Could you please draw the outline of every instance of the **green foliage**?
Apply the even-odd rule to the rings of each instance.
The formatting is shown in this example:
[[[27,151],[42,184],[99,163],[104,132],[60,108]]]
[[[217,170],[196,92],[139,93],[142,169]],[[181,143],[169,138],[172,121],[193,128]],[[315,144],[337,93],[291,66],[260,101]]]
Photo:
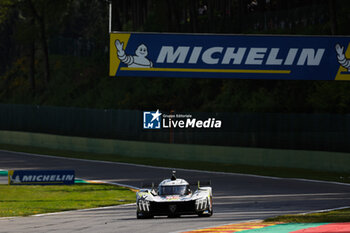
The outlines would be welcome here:
[[[314,92],[310,94],[308,101],[310,105],[317,109],[321,112],[328,112],[349,113],[350,111],[350,96],[348,92],[350,88],[350,83],[346,82],[318,82],[315,86]]]
[[[125,188],[110,185],[88,184],[74,184],[76,185],[54,186],[38,186],[34,185],[22,186],[18,186],[0,185],[0,194],[1,198],[0,203],[0,217],[19,216],[24,216],[45,213],[81,209],[98,207],[131,203],[135,201],[135,193]]]
[[[4,23],[9,16],[9,13],[11,9],[14,5],[15,2],[12,0],[0,0],[0,24]]]
[[[0,62],[5,65],[0,67],[0,102],[83,107],[92,108],[153,109],[184,111],[256,112],[315,112],[350,113],[350,102],[348,92],[349,84],[345,82],[238,80],[164,78],[108,78],[108,3],[98,0],[0,0],[0,49],[5,52],[0,54]],[[248,11],[242,1],[232,0],[215,1],[191,0],[174,1],[170,0],[149,0],[141,1],[113,0],[118,7],[120,29],[127,30],[169,32],[246,33],[329,34],[332,26],[329,17],[328,1],[308,1],[304,2],[276,0],[253,11]],[[31,2],[40,17],[44,20],[47,39],[50,46],[50,62],[51,80],[47,84],[45,80],[45,57],[42,49],[40,24],[29,4]],[[338,28],[339,33],[348,34],[348,25],[350,6],[349,1],[338,0],[336,4]],[[31,75],[30,45],[35,44],[34,76]],[[201,15],[198,10],[207,5],[207,11]],[[89,49],[81,47],[87,43]],[[34,88],[32,81],[33,76],[35,83]],[[280,26],[282,21],[286,26]]]
[[[344,209],[342,210],[330,211],[326,212],[309,214],[287,215],[279,216],[266,219],[265,222],[275,222],[296,223],[327,223],[334,222],[349,222],[350,220],[350,209]]]

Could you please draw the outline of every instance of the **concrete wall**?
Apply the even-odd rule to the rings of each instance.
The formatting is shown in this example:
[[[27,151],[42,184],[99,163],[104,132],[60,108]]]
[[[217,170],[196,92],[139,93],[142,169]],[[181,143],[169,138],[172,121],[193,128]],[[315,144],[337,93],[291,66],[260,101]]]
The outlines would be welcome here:
[[[272,149],[233,147],[193,145],[155,143],[145,142],[102,139],[62,136],[46,134],[22,132],[6,131],[0,131],[0,144],[5,144],[38,147],[53,149],[95,153],[108,154],[116,154],[124,156],[133,157],[154,158],[180,160],[203,161],[210,162],[234,164],[240,164],[271,167],[282,167],[311,169],[325,171],[350,172],[350,153],[327,152],[313,151]]]

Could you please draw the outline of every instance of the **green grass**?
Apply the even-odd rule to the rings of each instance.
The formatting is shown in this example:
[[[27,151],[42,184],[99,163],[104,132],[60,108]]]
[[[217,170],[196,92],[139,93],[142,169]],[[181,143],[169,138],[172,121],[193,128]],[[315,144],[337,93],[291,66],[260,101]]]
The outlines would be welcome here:
[[[305,214],[306,215],[301,214],[293,215],[284,215],[266,219],[265,222],[275,222],[296,223],[310,223],[331,222],[350,222],[350,209],[345,209],[341,210],[338,210],[321,213]]]
[[[210,171],[216,171],[237,173],[250,174],[269,176],[291,178],[301,178],[317,180],[335,181],[338,182],[350,183],[350,173],[344,173],[326,172],[302,169],[268,167],[261,167],[235,164],[214,163],[210,162],[188,161],[171,160],[147,158],[131,158],[113,154],[99,154],[79,152],[55,150],[42,148],[10,145],[0,145],[0,149],[40,154],[86,159],[131,163],[175,168],[182,168],[203,170]]]
[[[24,185],[13,186],[15,185],[0,185],[0,217],[21,216],[26,216],[36,214],[62,211],[82,209],[130,203],[135,202],[135,193],[128,189],[121,187],[111,185],[99,184],[74,184],[76,185],[50,186]]]

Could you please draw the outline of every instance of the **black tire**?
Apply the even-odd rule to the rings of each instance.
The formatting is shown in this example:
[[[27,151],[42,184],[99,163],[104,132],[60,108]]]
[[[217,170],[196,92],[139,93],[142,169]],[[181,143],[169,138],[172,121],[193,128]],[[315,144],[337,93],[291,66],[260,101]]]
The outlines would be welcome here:
[[[208,217],[212,216],[213,214],[213,210],[212,208],[209,212]]]
[[[200,217],[211,217],[213,213],[211,210],[209,213],[201,213],[197,215]]]
[[[182,215],[176,214],[172,214],[174,215],[168,215],[168,218],[178,218]]]
[[[209,199],[207,205],[208,203],[208,213],[204,213],[204,210],[203,212],[198,214],[199,217],[211,217],[213,214],[213,209],[211,204],[210,206]]]
[[[150,219],[154,217],[153,215],[139,215],[138,211],[136,214],[137,219]]]
[[[143,215],[139,215],[138,211],[136,214],[137,219],[144,219],[144,216]]]

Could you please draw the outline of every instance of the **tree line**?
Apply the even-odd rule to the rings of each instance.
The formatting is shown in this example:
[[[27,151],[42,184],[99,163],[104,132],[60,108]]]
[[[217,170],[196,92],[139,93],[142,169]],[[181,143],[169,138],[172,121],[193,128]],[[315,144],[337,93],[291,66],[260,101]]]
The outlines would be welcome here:
[[[112,2],[112,31],[119,31],[203,33],[256,34],[290,34],[349,35],[348,26],[350,7],[350,2],[345,0],[153,0],[0,0],[0,102],[51,105],[75,106],[93,108],[116,108],[141,109],[158,107],[166,110],[217,111],[232,111],[307,112],[324,112],[345,113],[350,112],[350,98],[347,94],[349,84],[344,82],[280,81],[255,80],[163,79],[121,78],[117,80],[108,78],[108,6]]]

